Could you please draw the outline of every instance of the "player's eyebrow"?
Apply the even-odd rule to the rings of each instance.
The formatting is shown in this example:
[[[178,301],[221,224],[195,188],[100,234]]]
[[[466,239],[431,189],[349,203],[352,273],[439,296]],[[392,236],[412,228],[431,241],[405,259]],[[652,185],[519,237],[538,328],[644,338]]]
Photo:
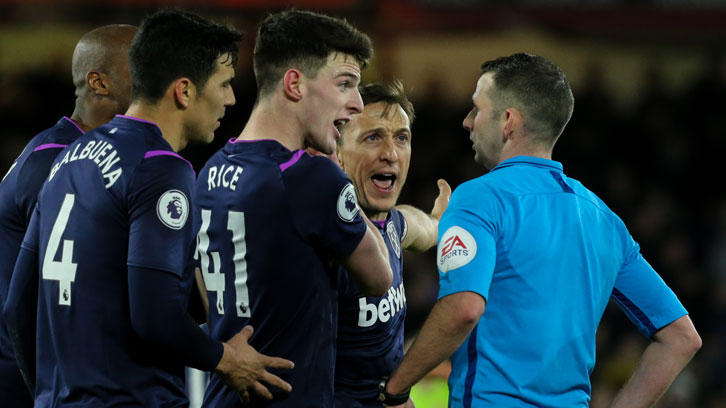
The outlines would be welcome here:
[[[381,126],[369,129],[361,134],[361,136],[366,137],[374,133],[386,133],[387,129],[386,127]],[[410,134],[411,132],[409,128],[405,127],[401,127],[401,128],[394,129],[392,133],[395,135],[396,134],[405,133]]]
[[[385,132],[385,128],[381,126],[380,126],[378,127],[377,127],[369,129],[361,134],[361,136],[368,136],[374,133],[383,133]]]
[[[336,77],[337,78],[343,77],[347,77],[354,80],[359,82],[361,78],[360,74],[352,71],[345,71],[337,74]]]

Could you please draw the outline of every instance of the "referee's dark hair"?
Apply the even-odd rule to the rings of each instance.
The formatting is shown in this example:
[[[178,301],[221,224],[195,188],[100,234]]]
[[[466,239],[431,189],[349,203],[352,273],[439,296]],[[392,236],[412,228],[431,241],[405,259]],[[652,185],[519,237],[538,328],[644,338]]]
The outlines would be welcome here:
[[[493,85],[490,89],[489,97],[492,101],[493,106],[492,113],[493,117],[499,117],[507,108],[514,108],[523,113],[525,124],[537,142],[553,145],[562,133],[572,114],[574,105],[574,98],[569,83],[564,74],[555,64],[540,56],[522,53],[518,53],[486,62],[481,65],[481,74],[493,72]]]
[[[190,12],[172,8],[167,8],[159,11],[144,19],[132,43],[130,51],[130,64],[132,83],[132,101],[142,100],[148,103],[155,103],[161,98],[169,85],[179,78],[189,78],[199,89],[203,89],[209,79],[215,71],[218,64],[218,59],[222,57],[226,58],[226,63],[232,66],[236,65],[242,33],[233,28],[217,24],[198,15]]]
[[[258,89],[258,97],[266,95],[274,89],[286,71],[291,68],[299,68],[306,76],[315,77],[321,67],[325,65],[330,54],[335,53],[352,56],[363,69],[373,54],[372,43],[367,35],[359,31],[345,20],[313,12],[292,9],[270,15],[259,25],[253,57],[253,63]]]

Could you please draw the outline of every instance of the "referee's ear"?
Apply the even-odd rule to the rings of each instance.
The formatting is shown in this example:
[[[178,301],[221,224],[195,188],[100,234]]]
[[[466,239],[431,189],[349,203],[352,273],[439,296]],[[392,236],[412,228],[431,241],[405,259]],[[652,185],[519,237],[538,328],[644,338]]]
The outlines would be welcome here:
[[[520,111],[514,108],[509,108],[504,111],[503,115],[502,120],[504,120],[503,135],[506,140],[510,140],[522,134],[523,117]]]

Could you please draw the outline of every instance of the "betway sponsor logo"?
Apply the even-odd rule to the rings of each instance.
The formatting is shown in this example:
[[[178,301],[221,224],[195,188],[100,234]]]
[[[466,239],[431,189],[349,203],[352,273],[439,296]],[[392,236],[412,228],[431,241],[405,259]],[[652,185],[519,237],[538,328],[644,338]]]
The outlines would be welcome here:
[[[402,282],[397,288],[391,287],[389,289],[387,297],[381,299],[377,305],[372,303],[367,303],[367,298],[363,297],[359,298],[359,312],[358,327],[369,327],[380,321],[384,323],[388,321],[399,312],[402,310],[406,303],[405,291]]]

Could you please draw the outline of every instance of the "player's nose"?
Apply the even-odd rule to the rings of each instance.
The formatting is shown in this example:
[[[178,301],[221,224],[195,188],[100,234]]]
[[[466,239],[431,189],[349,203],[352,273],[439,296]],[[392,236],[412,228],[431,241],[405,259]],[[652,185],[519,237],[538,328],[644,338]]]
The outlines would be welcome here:
[[[235,95],[233,90],[231,86],[230,86],[225,97],[225,106],[231,106],[235,105],[236,101]]]
[[[462,124],[464,128],[465,129],[470,132],[472,131],[473,127],[473,121],[471,112],[470,111],[464,119]]]
[[[398,157],[394,142],[392,138],[386,136],[382,145],[381,150],[381,159],[390,163],[398,162]]]
[[[363,103],[362,98],[357,88],[352,93],[351,98],[350,98],[346,107],[351,113],[361,113],[363,110]]]

